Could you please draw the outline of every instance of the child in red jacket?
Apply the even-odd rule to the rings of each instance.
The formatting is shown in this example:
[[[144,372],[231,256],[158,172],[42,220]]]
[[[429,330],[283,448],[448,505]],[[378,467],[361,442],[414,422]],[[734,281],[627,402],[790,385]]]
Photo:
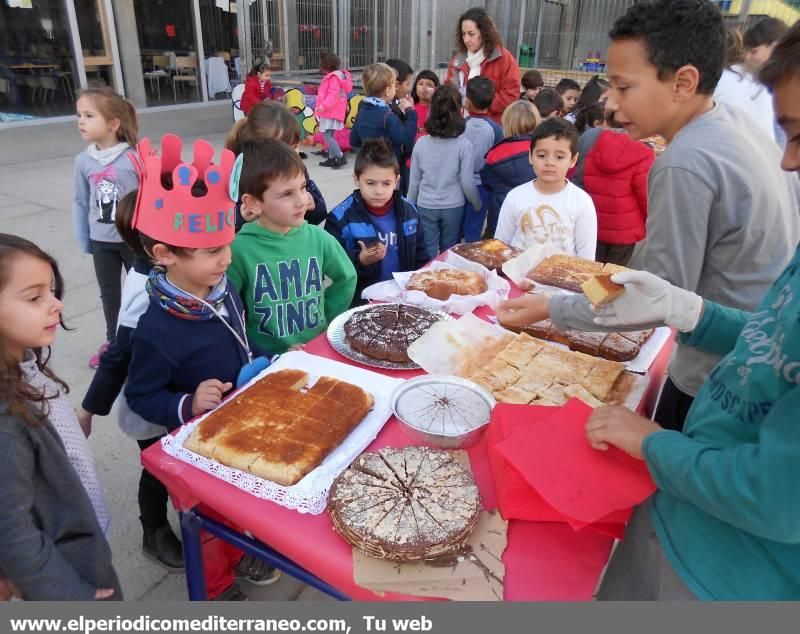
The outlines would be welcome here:
[[[606,129],[598,132],[595,143],[587,153],[584,161],[583,188],[592,198],[597,214],[598,224],[597,261],[626,265],[630,259],[636,243],[644,239],[647,214],[647,180],[649,170],[655,159],[653,151],[645,144],[631,139],[622,131]]]
[[[246,76],[245,89],[240,102],[240,108],[246,116],[255,105],[271,98],[271,92],[272,88],[271,79],[271,69],[269,63],[257,61]]]

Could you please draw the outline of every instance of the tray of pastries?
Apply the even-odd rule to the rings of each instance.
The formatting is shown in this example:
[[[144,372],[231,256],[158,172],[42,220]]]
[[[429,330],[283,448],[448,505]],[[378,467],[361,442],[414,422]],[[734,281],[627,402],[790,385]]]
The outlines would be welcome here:
[[[326,456],[339,446],[356,426],[367,416],[374,404],[373,396],[359,387],[329,376],[321,376],[309,387],[309,374],[303,370],[285,369],[268,374],[206,416],[194,429],[184,444],[186,449],[229,467],[243,471],[284,486],[293,485],[323,462]]]
[[[522,332],[534,337],[566,345],[571,350],[613,361],[624,362],[630,361],[638,356],[644,343],[648,341],[653,334],[653,329],[638,331],[614,333],[594,332],[568,331],[564,332],[556,328],[550,320],[546,320],[521,328],[508,328],[517,333]]]
[[[421,270],[412,275],[406,287],[407,291],[415,290],[424,292],[428,296],[445,302],[453,295],[478,295],[487,291],[486,281],[478,273],[456,269]]]
[[[501,272],[503,264],[507,261],[519,255],[522,251],[499,240],[495,239],[489,239],[476,242],[459,244],[451,248],[451,251],[468,260],[479,263],[488,269]]]
[[[582,293],[582,286],[596,275],[603,274],[611,274],[631,270],[625,267],[609,263],[603,263],[560,254],[551,256],[546,258],[530,271],[529,278],[538,283],[567,290],[578,293]]]
[[[363,453],[335,480],[328,497],[328,512],[334,528],[345,541],[372,557],[397,561],[412,561],[436,559],[459,551],[477,524],[481,508],[480,495],[472,474],[448,452],[424,447],[409,446],[404,448],[385,448],[376,453]]]
[[[420,368],[408,358],[408,347],[426,332],[435,322],[453,319],[445,313],[405,304],[392,303],[367,305],[349,310],[335,318],[328,327],[327,336],[332,347],[343,356],[363,364],[384,369],[405,370],[413,370]]]
[[[619,395],[615,393],[618,381],[630,374],[624,372],[624,364],[595,357],[580,352],[568,351],[542,342],[522,332],[494,358],[472,373],[468,378],[489,390],[498,402],[541,405],[561,405],[574,396],[592,406],[597,407],[614,403]]]

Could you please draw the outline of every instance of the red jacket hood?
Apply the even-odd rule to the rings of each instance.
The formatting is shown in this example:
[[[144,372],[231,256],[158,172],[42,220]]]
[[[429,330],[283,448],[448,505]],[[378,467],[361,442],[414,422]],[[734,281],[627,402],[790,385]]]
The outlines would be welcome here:
[[[601,133],[594,146],[588,154],[596,154],[594,163],[598,170],[607,173],[615,173],[629,168],[653,156],[652,150],[641,142],[632,140],[625,134],[607,130]]]

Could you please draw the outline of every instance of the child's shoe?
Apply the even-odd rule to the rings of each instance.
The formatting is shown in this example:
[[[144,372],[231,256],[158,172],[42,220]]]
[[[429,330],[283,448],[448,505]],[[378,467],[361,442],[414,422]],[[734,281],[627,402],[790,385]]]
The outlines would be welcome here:
[[[95,369],[99,368],[100,364],[100,358],[101,354],[105,352],[108,348],[111,342],[107,341],[101,345],[96,354],[91,357],[88,364],[90,368]]]
[[[332,167],[334,166],[337,159],[335,158],[328,158],[325,160],[320,162],[319,165],[323,167]]]
[[[338,169],[343,166],[347,164],[348,162],[345,156],[343,155],[334,159],[334,163],[330,166],[334,169]]]
[[[282,575],[281,571],[252,556],[245,554],[234,569],[234,574],[237,579],[248,582],[254,585],[263,586],[270,585],[278,581]]]
[[[143,537],[143,551],[146,556],[160,565],[170,572],[179,572],[184,570],[184,561],[182,544],[174,534],[168,523],[158,528],[154,529],[144,528]]]
[[[325,158],[328,158],[329,154],[327,149],[320,149],[322,150],[314,151],[313,153],[314,155],[321,156]]]
[[[240,586],[235,582],[219,595],[211,600],[214,601],[248,601],[248,597],[242,590]]]

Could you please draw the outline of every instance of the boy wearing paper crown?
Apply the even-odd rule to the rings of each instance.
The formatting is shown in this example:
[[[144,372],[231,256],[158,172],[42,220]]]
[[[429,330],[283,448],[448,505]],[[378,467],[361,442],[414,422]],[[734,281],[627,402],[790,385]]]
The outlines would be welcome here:
[[[230,245],[235,235],[234,203],[228,187],[235,156],[224,149],[218,166],[211,163],[215,151],[205,140],[194,143],[194,163],[182,163],[180,138],[167,134],[162,140],[161,157],[152,152],[148,139],[140,142],[136,164],[141,182],[132,224],[144,248],[156,263],[146,283],[150,302],[132,337],[132,352],[125,395],[131,410],[146,420],[172,430],[216,406],[235,385],[242,385],[270,364],[264,357],[255,358],[247,337],[243,307],[237,293],[231,288],[225,272],[232,261]],[[276,580],[279,574],[217,539],[205,535],[203,542],[205,574],[209,598],[229,600],[247,599],[234,581],[235,576],[262,585]]]
[[[320,227],[311,225],[304,219],[307,200],[303,162],[292,148],[276,140],[259,140],[244,144],[232,182],[236,182],[242,202],[243,212],[258,219],[243,226],[233,245],[233,260],[229,273],[231,283],[241,293],[247,309],[247,334],[254,343],[279,353],[307,342],[326,329],[329,322],[350,306],[356,284],[356,272],[350,258],[336,239]]]

